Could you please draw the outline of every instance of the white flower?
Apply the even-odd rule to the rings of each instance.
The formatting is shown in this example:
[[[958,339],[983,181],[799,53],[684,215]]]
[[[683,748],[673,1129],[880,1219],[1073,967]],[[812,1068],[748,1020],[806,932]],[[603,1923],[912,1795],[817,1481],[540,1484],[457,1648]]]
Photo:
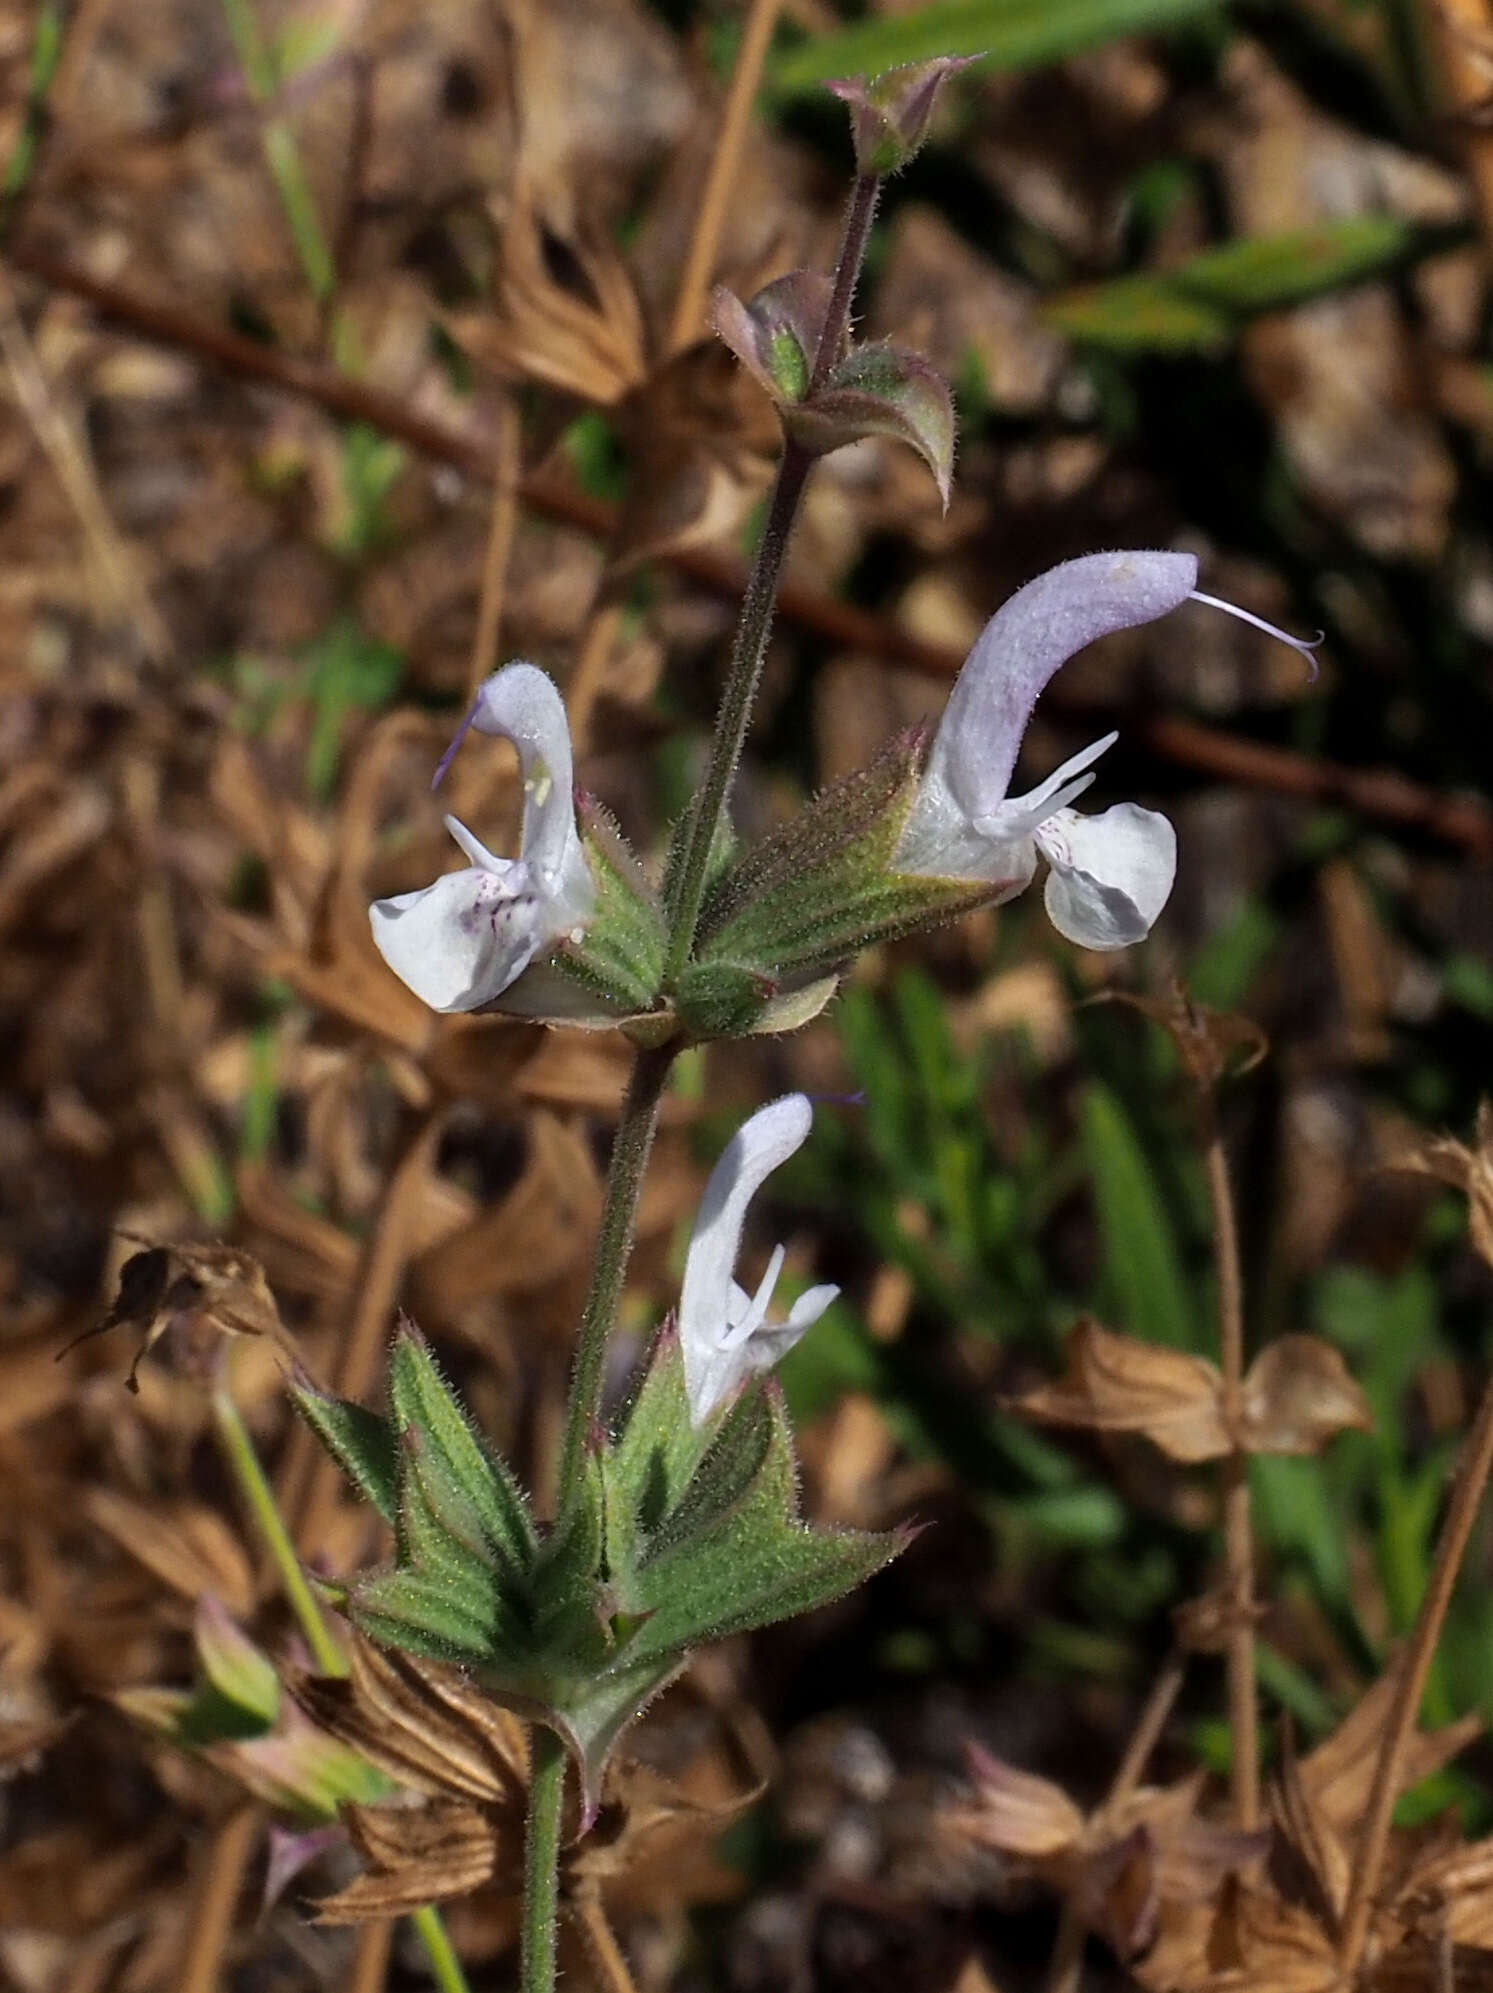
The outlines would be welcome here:
[[[678,1327],[691,1423],[698,1429],[749,1375],[771,1368],[823,1314],[840,1290],[834,1285],[817,1286],[800,1295],[783,1322],[769,1322],[768,1310],[784,1258],[784,1247],[776,1246],[755,1296],[738,1286],[733,1275],[747,1206],[768,1175],[799,1149],[811,1131],[812,1111],[808,1098],[800,1093],[782,1097],[750,1116],[724,1150],[705,1188],[688,1251],[678,1313]]]
[[[535,959],[567,935],[579,936],[594,908],[595,890],[577,830],[573,797],[572,750],[564,708],[553,681],[534,665],[520,661],[507,665],[485,681],[434,777],[435,787],[469,728],[508,739],[518,751],[524,798],[520,856],[508,860],[492,853],[457,819],[448,815],[444,823],[471,863],[427,887],[375,902],[369,911],[374,939],[386,963],[427,1005],[440,1012],[474,1011],[498,999]]]
[[[987,623],[961,668],[932,747],[925,773],[898,848],[897,865],[908,873],[989,881],[1007,899],[1031,884],[1039,854],[1049,865],[1044,897],[1050,918],[1063,936],[1090,949],[1119,948],[1143,939],[1167,902],[1176,870],[1176,835],[1165,816],[1122,802],[1091,818],[1068,807],[1093,781],[1092,764],[1115,742],[1114,732],[1091,744],[1024,797],[1006,793],[1034,704],[1054,672],[1073,654],[1101,635],[1153,621],[1191,597],[1256,625],[1310,657],[1311,648],[1243,610],[1196,591],[1197,563],[1192,555],[1162,551],[1127,551],[1088,555],[1056,566],[1017,591]]]

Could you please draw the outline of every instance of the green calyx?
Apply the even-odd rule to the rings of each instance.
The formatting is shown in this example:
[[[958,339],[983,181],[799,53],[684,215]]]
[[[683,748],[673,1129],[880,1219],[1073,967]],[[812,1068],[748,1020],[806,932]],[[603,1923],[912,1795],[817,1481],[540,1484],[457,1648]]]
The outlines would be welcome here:
[[[823,790],[795,819],[751,849],[719,877],[706,902],[694,961],[675,999],[682,1013],[697,989],[722,1010],[731,1004],[731,1029],[741,1031],[752,991],[758,1007],[838,973],[863,949],[942,922],[989,899],[992,889],[984,884],[903,874],[895,867],[895,853],[916,793],[922,746],[921,731],[911,730],[894,737],[871,764]]]
[[[803,1613],[848,1591],[898,1553],[904,1536],[814,1532],[798,1516],[796,1464],[781,1396],[774,1385],[754,1385],[697,1433],[690,1424],[677,1336],[668,1328],[658,1337],[616,1432],[596,1431],[576,1498],[548,1531],[536,1527],[506,1465],[478,1436],[417,1332],[405,1325],[395,1344],[386,1419],[326,1397],[301,1378],[292,1386],[302,1413],[359,1490],[395,1526],[396,1562],[350,1587],[348,1613],[366,1636],[385,1646],[469,1667],[496,1700],[558,1731],[576,1761],[588,1810],[595,1805],[608,1756],[622,1731],[706,1641]]]

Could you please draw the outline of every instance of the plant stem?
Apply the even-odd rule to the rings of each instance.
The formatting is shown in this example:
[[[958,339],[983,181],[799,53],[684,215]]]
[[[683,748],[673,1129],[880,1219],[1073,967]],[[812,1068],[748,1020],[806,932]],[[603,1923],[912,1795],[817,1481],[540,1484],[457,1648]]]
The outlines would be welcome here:
[[[1259,1790],[1254,1640],[1253,1551],[1248,1456],[1237,1446],[1222,1462],[1223,1510],[1228,1616],[1226,1667],[1231,1759],[1231,1790],[1234,1825],[1243,1832],[1253,1832],[1258,1822]],[[1212,1095],[1204,1093],[1201,1110],[1205,1169],[1213,1222],[1224,1418],[1228,1432],[1237,1434],[1241,1423],[1244,1362],[1243,1298],[1236,1217],[1224,1144]]]
[[[669,908],[670,930],[665,979],[676,978],[690,958],[703,902],[710,857],[725,812],[759,684],[786,552],[813,458],[791,439],[785,443],[764,526],[747,580],[714,731],[705,780],[693,806],[687,840]],[[812,370],[809,393],[820,387],[842,350],[880,186],[877,175],[861,175],[853,183],[831,295]]]
[[[1350,1984],[1361,1960],[1368,1935],[1373,1902],[1387,1846],[1392,1814],[1400,1789],[1406,1750],[1418,1719],[1425,1686],[1455,1582],[1493,1464],[1493,1382],[1489,1380],[1461,1455],[1446,1518],[1437,1545],[1433,1566],[1408,1647],[1399,1665],[1396,1694],[1384,1729],[1362,1832],[1357,1847],[1342,1919],[1340,1954],[1343,1981]]]
[[[850,327],[851,311],[880,191],[881,177],[875,174],[859,174],[852,185],[830,297],[807,392],[811,395],[822,387],[839,358]]]
[[[614,1140],[588,1291],[581,1319],[570,1385],[558,1478],[557,1513],[563,1514],[579,1490],[586,1449],[601,1407],[607,1341],[612,1329],[633,1242],[638,1199],[652,1143],[660,1100],[676,1049],[671,1046],[638,1050]]]
[[[343,1652],[307,1582],[250,1435],[226,1384],[219,1384],[212,1393],[213,1417],[221,1451],[275,1566],[285,1597],[306,1639],[318,1669],[323,1675],[346,1676],[347,1665]]]
[[[411,1913],[409,1920],[426,1953],[435,1982],[441,1993],[470,1993],[467,1978],[438,1911],[433,1905],[427,1905]]]
[[[555,1983],[560,1850],[566,1765],[564,1747],[555,1733],[540,1725],[532,1730],[531,1778],[525,1857],[520,1984],[521,1993],[551,1993]]]

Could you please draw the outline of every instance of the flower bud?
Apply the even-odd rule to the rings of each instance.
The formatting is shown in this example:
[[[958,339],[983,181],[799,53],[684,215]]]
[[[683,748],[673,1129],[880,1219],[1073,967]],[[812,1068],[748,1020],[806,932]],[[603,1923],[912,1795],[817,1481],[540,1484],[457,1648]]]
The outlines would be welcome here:
[[[853,141],[860,174],[883,176],[897,172],[913,158],[926,141],[943,81],[977,58],[946,56],[894,68],[873,78],[849,78],[829,82],[827,87],[851,107]]]

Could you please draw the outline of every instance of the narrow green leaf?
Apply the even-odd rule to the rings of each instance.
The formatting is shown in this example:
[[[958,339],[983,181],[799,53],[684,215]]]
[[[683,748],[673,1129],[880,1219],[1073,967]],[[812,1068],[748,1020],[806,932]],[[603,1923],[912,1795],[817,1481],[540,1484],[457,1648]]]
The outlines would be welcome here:
[[[1045,318],[1068,337],[1120,351],[1207,352],[1226,344],[1242,319],[1254,313],[1282,308],[1364,280],[1403,260],[1416,246],[1416,233],[1397,217],[1367,214],[1267,237],[1239,239],[1202,252],[1168,271],[1128,275],[1052,298],[1042,306]],[[1424,235],[1424,247],[1435,246],[1436,237]]]
[[[320,1392],[304,1373],[297,1372],[289,1386],[299,1411],[353,1484],[390,1526],[395,1524],[397,1510],[398,1440],[394,1426],[386,1419],[355,1404]]]
[[[1233,335],[1234,323],[1226,311],[1204,298],[1189,296],[1169,280],[1140,274],[1086,287],[1046,300],[1041,315],[1056,329],[1074,340],[1123,352],[1214,353],[1226,346]]]
[[[1415,243],[1415,231],[1403,220],[1387,213],[1352,216],[1267,237],[1241,238],[1192,256],[1170,276],[1177,287],[1238,314],[1276,309],[1373,276],[1404,256]]]
[[[1194,1347],[1194,1315],[1176,1241],[1165,1202],[1127,1116],[1116,1095],[1097,1082],[1085,1092],[1081,1114],[1083,1144],[1091,1176],[1105,1258],[1105,1270],[1119,1301],[1120,1328],[1141,1338],[1181,1349]]]
[[[478,1438],[458,1400],[445,1383],[426,1344],[410,1324],[404,1324],[396,1341],[391,1366],[391,1398],[398,1427],[417,1427],[437,1451],[475,1512],[492,1547],[519,1574],[526,1570],[537,1541],[524,1499],[505,1463]]]
[[[833,77],[876,74],[896,66],[942,55],[970,55],[986,70],[1010,70],[1051,63],[1122,36],[1147,33],[1218,15],[1218,0],[935,0],[933,4],[867,20],[845,30],[809,41],[783,55],[770,69],[771,84],[784,93],[802,93]]]

